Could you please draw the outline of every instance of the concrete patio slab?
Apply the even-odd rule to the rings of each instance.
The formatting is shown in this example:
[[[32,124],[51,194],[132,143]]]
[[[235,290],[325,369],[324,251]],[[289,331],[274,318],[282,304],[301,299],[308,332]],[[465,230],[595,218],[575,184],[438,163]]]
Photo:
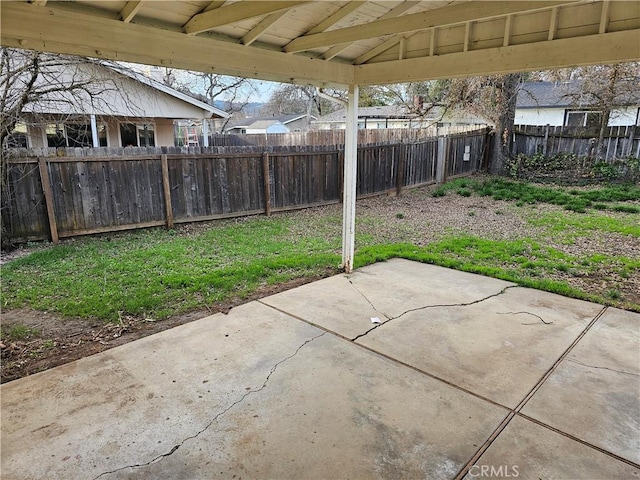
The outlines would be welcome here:
[[[464,479],[471,480],[479,478],[516,478],[520,480],[560,479],[627,479],[640,478],[640,469],[616,459],[551,430],[520,417],[516,416],[474,465]]]
[[[512,287],[479,303],[455,307],[434,307],[413,311],[378,327],[355,341],[361,344],[505,406],[515,408],[592,320],[602,310],[602,306],[526,288]]]
[[[638,456],[640,352],[639,315],[588,303],[413,262],[393,261],[365,267],[351,276],[340,275],[163,332],[66,365],[1,386],[2,444],[0,471],[1,479],[88,479],[335,478],[454,478],[468,471],[468,478],[477,478],[477,466],[518,466],[518,478],[631,478],[639,476]],[[372,326],[370,316],[378,316],[387,323]]]
[[[272,306],[310,323],[331,331],[347,338],[353,338],[367,331],[372,326],[370,318],[382,316],[351,283],[346,275],[337,275],[332,277],[298,287],[260,300],[263,304]]]
[[[249,396],[221,415],[199,435],[185,442],[171,455],[144,467],[127,468],[101,478],[107,479],[184,478],[264,478],[272,479],[401,478],[452,478],[465,464],[474,452],[506,416],[507,411],[361,349],[355,349],[342,339],[326,334],[303,347],[294,358],[280,364],[263,389]]]
[[[383,321],[396,317],[412,309],[428,306],[472,303],[497,294],[514,284],[495,279],[401,259],[394,259],[361,268],[349,275],[340,275],[309,284],[265,298],[260,301],[297,317],[350,339],[366,333],[372,327],[371,318],[376,317]],[[332,303],[327,302],[327,298],[335,299]]]
[[[301,345],[323,332],[256,302],[232,309],[233,315],[220,314],[183,325],[69,364],[1,386],[2,450],[2,478],[91,478],[114,467],[146,461],[164,453],[209,422],[212,412],[223,410],[249,391],[259,389],[273,366],[296,351]]]
[[[73,363],[2,386],[2,478],[222,478],[241,477],[262,478],[352,478],[391,477],[400,472],[420,477],[449,478],[458,472],[508,413],[504,410],[256,302],[231,310],[228,316],[215,315]]]
[[[524,414],[570,434],[584,441],[636,463],[640,463],[640,314],[609,308],[572,350],[522,410]]]

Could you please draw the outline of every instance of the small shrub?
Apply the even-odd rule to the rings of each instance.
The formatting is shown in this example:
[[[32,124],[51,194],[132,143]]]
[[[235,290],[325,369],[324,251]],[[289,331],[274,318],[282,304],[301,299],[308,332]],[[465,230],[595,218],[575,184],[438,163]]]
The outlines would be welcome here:
[[[397,219],[402,219],[404,218],[404,214],[402,213],[397,213],[396,216]]]
[[[629,205],[616,205],[610,208],[612,209],[612,210],[620,212],[629,213],[640,213],[640,207]]]
[[[608,179],[612,179],[618,176],[620,172],[617,167],[611,164],[604,162],[597,162],[592,166],[591,170],[592,176]]]
[[[465,188],[461,188],[457,190],[457,194],[464,197],[470,197],[471,195],[471,191]]]
[[[442,197],[446,195],[446,190],[441,186],[437,188],[431,193],[432,197]]]

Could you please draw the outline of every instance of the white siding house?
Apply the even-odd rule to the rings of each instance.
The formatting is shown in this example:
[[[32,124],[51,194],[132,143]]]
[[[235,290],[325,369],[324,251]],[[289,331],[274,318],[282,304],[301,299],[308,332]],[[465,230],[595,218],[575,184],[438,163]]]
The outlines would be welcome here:
[[[597,122],[600,112],[589,104],[575,105],[572,95],[578,87],[578,83],[534,82],[526,82],[521,88],[518,95],[515,116],[515,123],[520,125],[581,126],[589,126],[592,122]],[[637,97],[629,99],[628,105],[613,106],[608,126],[620,126],[639,125],[640,99],[640,90]]]

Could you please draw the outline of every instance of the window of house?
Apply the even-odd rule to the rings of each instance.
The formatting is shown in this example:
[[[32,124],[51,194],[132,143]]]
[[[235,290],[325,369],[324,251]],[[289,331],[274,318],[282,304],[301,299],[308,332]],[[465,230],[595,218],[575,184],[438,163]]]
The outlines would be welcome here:
[[[67,144],[70,147],[93,147],[92,130],[90,124],[66,124],[65,129]]]
[[[46,126],[45,131],[47,142],[47,146],[55,148],[67,146],[67,142],[64,129],[64,125],[60,124],[51,124]]]
[[[154,126],[151,124],[138,124],[122,123],[120,125],[121,145],[125,147],[131,146],[150,147],[155,146],[155,137]]]
[[[587,127],[587,128],[600,126],[602,118],[602,112],[590,110],[567,110],[565,117],[565,126],[583,127]]]
[[[62,147],[93,147],[93,134],[90,123],[70,123],[68,124],[50,124],[45,127],[45,133],[47,141],[47,146],[55,148]],[[108,146],[107,139],[107,126],[104,124],[97,124],[99,146]]]
[[[108,145],[108,139],[107,141],[108,133],[107,126],[104,124],[97,124],[97,129],[99,144],[100,147],[107,147]]]
[[[5,138],[5,144],[6,148],[28,148],[29,146],[27,131],[26,125],[17,123],[12,133]]]

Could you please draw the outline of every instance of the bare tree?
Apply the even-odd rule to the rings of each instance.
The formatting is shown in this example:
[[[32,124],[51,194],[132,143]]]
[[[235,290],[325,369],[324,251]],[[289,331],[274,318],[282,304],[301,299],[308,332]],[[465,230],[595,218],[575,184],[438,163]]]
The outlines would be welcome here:
[[[312,115],[320,116],[325,115],[334,111],[338,108],[336,104],[321,97],[318,93],[316,87],[295,85],[291,84],[281,84],[271,95],[267,103],[262,110],[262,114],[306,114],[308,119]],[[344,98],[344,92],[336,90],[329,90],[328,94],[337,98]]]
[[[133,116],[136,111],[136,102],[126,96],[119,75],[101,76],[93,67],[99,61],[78,57],[43,53],[2,47],[0,51],[0,105],[2,114],[0,120],[0,183],[2,206],[2,214],[7,209],[11,198],[10,186],[8,176],[8,162],[11,151],[8,143],[18,124],[45,124],[51,122],[50,112],[57,112],[56,121],[63,122],[69,118],[77,116],[78,112],[87,112],[96,111],[109,112],[111,107],[104,95],[108,92],[121,96]],[[8,237],[2,221],[2,248],[7,246]],[[114,64],[113,68],[124,68]]]
[[[256,91],[256,87],[251,79],[190,71],[165,68],[163,74],[162,83],[211,105],[215,105],[216,99],[224,102],[224,110],[232,115],[240,113],[245,109],[250,102],[252,96]],[[218,128],[223,129],[232,118],[231,116],[218,123]]]
[[[406,111],[424,119],[428,117],[434,122],[440,121],[448,112],[461,110],[482,118],[495,126],[495,135],[492,143],[489,168],[492,173],[501,173],[504,167],[504,162],[511,154],[516,103],[518,93],[524,77],[521,73],[489,76],[438,80],[380,87],[379,94],[394,104],[403,106]]]

